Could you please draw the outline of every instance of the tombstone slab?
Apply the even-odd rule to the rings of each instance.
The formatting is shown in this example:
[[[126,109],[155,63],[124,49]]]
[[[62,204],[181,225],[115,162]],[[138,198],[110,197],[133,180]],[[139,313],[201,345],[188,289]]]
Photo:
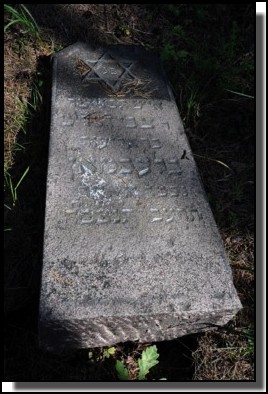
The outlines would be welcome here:
[[[48,173],[42,280],[40,306],[40,343],[48,349],[97,347],[127,341],[151,342],[176,338],[187,334],[204,331],[214,325],[224,325],[242,308],[232,281],[232,274],[216,224],[203,189],[175,102],[158,59],[138,47],[114,46],[103,49],[93,49],[79,43],[62,50],[54,58],[51,128]]]

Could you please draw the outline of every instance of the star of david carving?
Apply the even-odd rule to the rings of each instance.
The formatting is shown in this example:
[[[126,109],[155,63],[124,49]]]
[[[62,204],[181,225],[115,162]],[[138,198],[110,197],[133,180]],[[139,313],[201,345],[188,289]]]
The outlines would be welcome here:
[[[83,81],[88,82],[92,81],[103,82],[115,93],[119,91],[124,81],[131,81],[135,79],[135,75],[131,71],[134,64],[133,62],[126,60],[119,61],[112,56],[106,51],[97,61],[93,61],[87,59],[85,63],[87,64],[89,68],[88,72],[83,75]]]

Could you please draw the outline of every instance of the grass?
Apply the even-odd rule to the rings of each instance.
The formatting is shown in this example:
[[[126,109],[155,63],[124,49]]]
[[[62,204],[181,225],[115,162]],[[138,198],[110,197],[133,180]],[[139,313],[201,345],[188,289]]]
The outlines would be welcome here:
[[[150,5],[102,4],[40,5],[5,5],[5,78],[4,82],[5,102],[4,162],[5,190],[5,381],[60,381],[64,380],[85,381],[118,380],[114,361],[123,361],[132,377],[137,377],[137,365],[143,351],[153,344],[116,344],[114,357],[104,357],[107,348],[92,349],[92,358],[88,357],[89,349],[62,353],[57,355],[41,351],[38,346],[38,309],[42,255],[44,212],[50,115],[51,53],[81,38],[98,45],[119,43],[141,45],[154,51],[163,59],[198,166],[214,215],[223,238],[233,272],[234,281],[244,308],[227,326],[205,334],[188,336],[172,341],[155,343],[159,354],[159,364],[152,368],[152,380],[164,376],[168,381],[211,380],[254,380],[254,372],[254,147],[255,143],[254,128],[254,26],[255,10],[253,5],[207,5]]]
[[[37,111],[42,99],[40,91],[43,82],[42,77],[36,70],[36,64],[38,56],[38,52],[37,48],[41,45],[44,53],[46,49],[46,43],[41,41],[39,28],[28,9],[23,5],[19,5],[15,8],[5,4],[5,24],[4,28],[5,36],[5,40],[10,43],[5,46],[5,86],[4,84],[5,98],[4,135],[4,189],[8,191],[12,198],[12,206],[15,206],[18,198],[17,189],[29,171],[29,166],[23,171],[19,171],[17,180],[13,180],[12,169],[16,152],[25,150],[25,146],[19,143],[19,133],[26,134],[27,125],[33,114]]]
[[[225,380],[254,380],[254,366],[253,368],[254,348],[253,341],[249,342],[241,332],[232,330],[224,330],[220,329],[219,332],[207,333],[200,339],[198,350],[195,351],[193,355],[196,367],[194,377],[195,380],[214,380],[218,381]]]
[[[11,26],[15,24],[18,24],[23,28],[20,30],[22,34],[27,33],[31,35],[34,39],[39,39],[40,37],[39,32],[39,28],[37,24],[29,11],[23,4],[19,4],[17,8],[15,8],[9,5],[5,4],[4,5],[4,9],[9,16],[9,17],[4,27],[4,32],[5,32],[12,27]]]
[[[29,170],[29,165],[23,173],[16,185],[15,187],[13,184],[12,178],[8,172],[7,174],[8,178],[9,179],[5,181],[8,182],[9,182],[9,186],[12,198],[13,204],[13,206],[15,206],[17,199],[17,190],[23,180],[27,174]]]

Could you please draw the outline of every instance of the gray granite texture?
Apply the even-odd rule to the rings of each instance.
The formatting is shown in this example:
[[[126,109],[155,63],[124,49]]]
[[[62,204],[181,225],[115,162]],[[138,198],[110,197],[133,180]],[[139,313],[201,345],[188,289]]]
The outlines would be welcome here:
[[[242,307],[233,284],[232,274],[219,233],[198,174],[197,168],[186,137],[176,104],[157,58],[138,47],[118,46],[94,49],[79,42],[63,50],[54,56],[52,105],[43,262],[39,325],[41,345],[49,349],[97,347],[130,340],[142,342],[166,340],[205,330],[212,326],[226,324]]]

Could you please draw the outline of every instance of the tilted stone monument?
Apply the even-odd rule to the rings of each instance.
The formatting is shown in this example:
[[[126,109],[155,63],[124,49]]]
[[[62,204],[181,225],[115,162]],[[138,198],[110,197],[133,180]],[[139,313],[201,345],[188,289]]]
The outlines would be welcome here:
[[[206,330],[212,326],[226,324],[242,307],[233,284],[231,271],[217,227],[203,189],[175,102],[158,59],[144,50],[134,46],[113,46],[103,49],[93,49],[79,43],[62,50],[54,58],[51,129],[48,172],[43,265],[40,307],[40,344],[48,349],[97,347],[127,341],[145,342],[166,340]]]

